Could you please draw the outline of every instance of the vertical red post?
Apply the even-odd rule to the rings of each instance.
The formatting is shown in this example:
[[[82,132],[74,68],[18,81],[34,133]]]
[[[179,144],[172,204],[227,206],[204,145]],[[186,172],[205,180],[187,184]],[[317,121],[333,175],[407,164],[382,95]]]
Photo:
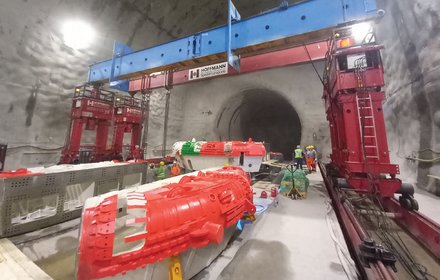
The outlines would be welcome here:
[[[123,142],[125,129],[125,125],[121,123],[116,123],[114,127],[113,139],[113,143],[112,147],[115,155],[121,155],[122,153]]]
[[[97,154],[101,154],[105,153],[107,145],[108,136],[109,126],[110,125],[108,121],[99,121],[97,125],[95,145],[96,149],[95,153]]]
[[[84,119],[78,118],[72,120],[72,125],[70,137],[70,144],[68,148],[70,153],[72,153],[76,154],[79,152],[82,135],[84,124]]]

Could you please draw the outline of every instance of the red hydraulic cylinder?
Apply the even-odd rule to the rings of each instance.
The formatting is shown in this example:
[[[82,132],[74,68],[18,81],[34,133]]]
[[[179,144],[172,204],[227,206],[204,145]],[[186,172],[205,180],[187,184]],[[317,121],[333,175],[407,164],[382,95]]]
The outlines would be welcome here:
[[[245,213],[253,215],[256,209],[252,201],[253,194],[250,184],[250,177],[239,167],[225,167],[218,170],[205,173],[201,172],[196,176],[185,176],[177,183],[170,184],[153,190],[145,191],[138,190],[130,192],[123,191],[109,196],[104,196],[91,205],[83,210],[79,249],[77,276],[79,280],[90,279],[97,279],[120,274],[176,255],[190,248],[199,248],[209,244],[222,242],[225,229],[236,225]],[[137,232],[130,231],[129,235],[124,235],[124,228],[140,224]],[[119,253],[117,245],[122,241],[125,249]],[[121,221],[126,216],[125,222],[121,228]]]

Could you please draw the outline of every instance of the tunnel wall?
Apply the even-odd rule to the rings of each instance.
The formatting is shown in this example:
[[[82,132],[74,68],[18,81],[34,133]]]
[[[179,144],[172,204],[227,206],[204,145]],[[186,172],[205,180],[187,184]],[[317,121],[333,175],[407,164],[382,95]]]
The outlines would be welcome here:
[[[58,161],[60,149],[63,145],[68,124],[73,87],[85,81],[89,63],[110,58],[114,39],[123,42],[135,49],[140,49],[155,45],[209,28],[224,24],[227,17],[226,1],[131,0],[13,0],[0,0],[0,121],[0,142],[7,142],[9,147],[6,160],[6,169],[54,164]],[[77,51],[66,46],[63,42],[60,26],[68,19],[80,19],[92,25],[98,36],[88,49]],[[164,96],[159,92],[152,95],[151,101],[149,153],[160,149],[163,128]],[[273,0],[262,0],[257,3],[252,0],[240,0],[236,5],[244,18],[274,7]],[[171,104],[169,137],[178,139],[182,114],[179,100],[182,96],[172,97]],[[35,146],[41,149],[36,149],[28,146]]]
[[[86,80],[89,63],[111,57],[113,41],[118,40],[127,43],[137,50],[175,38],[179,32],[176,27],[173,34],[164,29],[164,17],[156,12],[161,9],[164,14],[173,9],[170,2],[161,6],[159,1],[126,1],[46,0],[34,1],[22,0],[16,1],[0,0],[0,141],[7,142],[9,146],[5,169],[54,164],[59,160],[59,147],[63,146],[66,132],[68,126],[73,88]],[[96,38],[89,48],[82,50],[74,50],[63,43],[61,27],[66,20],[78,18],[89,23],[95,29]],[[160,105],[152,108],[152,126],[155,127],[156,119],[161,113]],[[152,105],[161,104],[161,96],[153,94]],[[30,145],[48,149],[29,148]]]
[[[425,159],[432,159],[440,155],[425,149],[431,149],[440,152],[440,78],[440,1],[434,0],[416,0],[394,1],[378,0],[379,6],[385,10],[386,14],[379,24],[378,35],[379,41],[385,45],[383,56],[385,66],[387,99],[384,106],[384,110],[387,123],[389,145],[393,162],[399,163],[401,168],[401,178],[414,183],[436,194],[440,194],[439,180],[428,177],[428,174],[440,177],[440,166],[437,164],[409,161],[404,157],[413,156]]]
[[[170,138],[170,142],[194,138],[198,139],[219,140],[220,133],[217,129],[217,122],[223,106],[236,95],[248,90],[263,90],[278,94],[285,98],[297,112],[302,125],[301,140],[301,145],[315,144],[323,155],[328,155],[330,148],[328,127],[325,115],[323,102],[321,98],[322,94],[322,86],[311,65],[301,65],[269,70],[224,78],[220,78],[178,86],[173,89],[172,96],[181,96],[184,115],[181,125],[181,132],[179,138],[174,139]],[[322,72],[324,63],[316,63],[318,71]]]
[[[291,159],[292,155],[292,148],[299,144],[301,140],[302,126],[298,115],[295,109],[285,97],[276,92],[260,88],[255,88],[242,91],[236,94],[220,106],[215,128],[218,140],[241,140],[246,141],[251,138],[255,141],[270,143],[270,151],[282,153],[286,159]],[[203,114],[210,114],[209,110]]]
[[[226,6],[216,1],[201,1],[187,5],[186,1],[98,0],[94,1],[78,0],[41,0],[37,1],[21,0],[14,1],[0,0],[0,141],[8,142],[9,147],[32,145],[51,148],[57,148],[63,145],[68,122],[72,88],[85,80],[88,64],[110,57],[113,39],[121,40],[137,50],[224,23]],[[387,47],[383,52],[386,72],[387,98],[384,108],[386,116],[392,161],[400,164],[402,178],[434,192],[439,191],[438,181],[426,175],[440,176],[439,167],[435,164],[408,161],[404,158],[411,155],[429,159],[439,155],[429,151],[417,152],[429,148],[438,152],[440,118],[438,94],[440,87],[440,56],[438,50],[440,46],[440,2],[436,0],[378,0],[379,6],[387,12],[379,25],[378,38]],[[267,89],[285,96],[298,113],[303,126],[302,144],[316,141],[319,146],[325,146],[327,129],[321,101],[321,86],[317,80],[310,81],[310,77],[316,77],[309,64],[228,78],[190,84],[176,87],[172,94],[168,145],[177,140],[195,138],[215,139],[218,135],[215,129],[215,121],[219,113],[218,108],[231,97],[245,90],[258,88]],[[63,45],[60,27],[64,19],[79,17],[95,26],[99,36],[89,49],[78,52]],[[8,150],[6,169],[55,163],[59,152],[21,148]],[[153,93],[149,140],[149,152],[159,149],[162,141],[164,102],[165,95],[160,90]],[[258,6],[254,1],[245,0],[235,3],[244,16],[249,15],[273,6],[272,1],[259,1]],[[315,139],[312,134],[317,131]]]

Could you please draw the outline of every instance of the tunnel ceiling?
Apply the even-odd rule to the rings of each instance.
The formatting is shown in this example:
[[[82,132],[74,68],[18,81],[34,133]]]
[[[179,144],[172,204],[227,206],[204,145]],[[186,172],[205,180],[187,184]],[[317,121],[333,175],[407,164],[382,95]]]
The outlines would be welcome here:
[[[160,31],[158,32],[167,34],[170,39],[178,38],[218,26],[226,24],[227,15],[227,0],[216,1],[204,0],[197,1],[161,0],[154,0],[150,1],[140,0],[118,0],[128,12],[133,12],[141,15],[139,25],[140,27],[144,22],[155,25]],[[283,1],[261,0],[257,1],[253,0],[235,0],[234,4],[240,13],[243,19],[277,7]],[[146,38],[144,47],[152,46]],[[289,4],[293,4],[301,0],[288,0]]]
[[[276,152],[281,152],[286,159],[291,159],[293,148],[300,143],[301,137],[301,123],[298,115],[294,107],[280,94],[266,89],[251,89],[238,93],[227,101],[222,108],[218,117],[217,126],[217,131],[220,140],[246,140],[251,137],[254,141],[264,141],[270,144],[271,151]]]

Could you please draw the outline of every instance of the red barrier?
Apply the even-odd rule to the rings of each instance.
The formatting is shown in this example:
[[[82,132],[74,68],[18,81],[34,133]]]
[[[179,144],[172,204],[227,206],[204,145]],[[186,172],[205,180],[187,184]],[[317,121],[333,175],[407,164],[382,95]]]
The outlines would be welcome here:
[[[242,217],[244,213],[254,214],[256,209],[252,201],[252,191],[249,177],[241,168],[233,167],[225,167],[212,172],[200,173],[196,176],[184,176],[179,182],[146,192],[127,192],[122,191],[112,196],[104,198],[95,206],[85,208],[83,213],[78,261],[78,279],[94,279],[121,274],[162,260],[171,256],[175,256],[189,248],[197,248],[213,243],[220,243],[223,239],[224,230],[229,227],[234,226]],[[134,225],[139,227],[137,232],[124,235],[124,230]],[[121,246],[130,247],[127,251],[119,252]]]

